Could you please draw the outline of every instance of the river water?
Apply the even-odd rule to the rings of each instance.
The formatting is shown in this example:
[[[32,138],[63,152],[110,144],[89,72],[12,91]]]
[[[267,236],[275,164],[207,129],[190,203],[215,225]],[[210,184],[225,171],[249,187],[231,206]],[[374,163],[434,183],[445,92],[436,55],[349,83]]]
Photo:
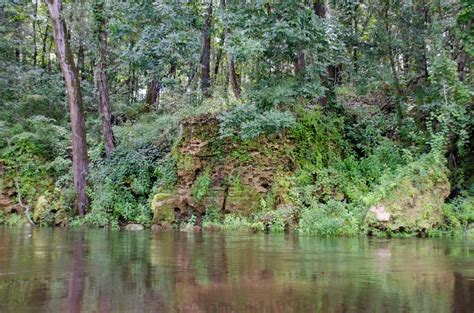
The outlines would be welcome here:
[[[430,312],[474,312],[474,242],[457,240],[341,238],[325,239],[287,235],[274,235],[227,233],[182,233],[173,232],[155,233],[147,230],[135,232],[98,230],[0,228],[0,312]]]

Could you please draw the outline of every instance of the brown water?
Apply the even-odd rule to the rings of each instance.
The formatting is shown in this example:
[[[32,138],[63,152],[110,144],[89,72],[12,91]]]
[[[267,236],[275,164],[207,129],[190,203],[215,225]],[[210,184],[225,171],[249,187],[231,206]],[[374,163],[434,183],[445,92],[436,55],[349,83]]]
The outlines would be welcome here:
[[[28,229],[0,228],[0,312],[431,312],[474,312],[474,242],[463,241],[418,239],[386,240],[362,238],[348,239],[323,239],[286,235],[258,235],[227,233],[154,233],[149,231],[127,232],[100,230]]]

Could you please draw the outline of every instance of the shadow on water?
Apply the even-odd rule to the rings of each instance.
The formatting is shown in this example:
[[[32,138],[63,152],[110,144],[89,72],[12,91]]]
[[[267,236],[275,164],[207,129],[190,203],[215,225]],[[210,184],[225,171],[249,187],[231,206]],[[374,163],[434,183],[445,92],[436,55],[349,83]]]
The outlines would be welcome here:
[[[0,312],[362,312],[471,312],[474,307],[474,242],[419,239],[390,240],[359,238],[322,239],[287,235],[260,235],[208,233],[181,233],[125,232],[97,230],[30,229],[0,228]]]

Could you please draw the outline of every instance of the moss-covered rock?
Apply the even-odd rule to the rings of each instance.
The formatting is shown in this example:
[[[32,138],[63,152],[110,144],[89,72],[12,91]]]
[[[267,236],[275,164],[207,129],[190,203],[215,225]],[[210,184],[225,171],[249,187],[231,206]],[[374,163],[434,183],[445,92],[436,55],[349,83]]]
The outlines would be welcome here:
[[[57,226],[65,226],[67,225],[69,220],[72,216],[72,214],[64,209],[59,209],[56,213],[54,219],[54,225]]]
[[[33,215],[33,221],[36,223],[40,222],[40,221],[43,217],[50,209],[50,203],[45,195],[41,195],[37,200],[34,208]]]
[[[173,223],[175,218],[175,213],[174,215],[175,207],[175,203],[176,201],[175,194],[171,193],[157,193],[154,197],[152,201],[151,208],[153,214],[153,218],[152,223],[154,224],[169,223]]]
[[[176,189],[172,192],[158,193],[152,203],[153,216],[153,224],[180,222],[174,218],[185,220],[194,214],[198,219],[210,208],[219,211],[237,213],[246,215],[258,210],[261,200],[269,195],[279,173],[284,176],[293,170],[292,151],[295,142],[284,134],[273,137],[261,136],[252,140],[241,140],[237,138],[221,138],[219,131],[219,121],[215,115],[203,115],[182,121],[182,135],[179,144],[175,147],[173,154],[177,161],[177,180]]]
[[[393,232],[401,232],[420,233],[433,228],[443,222],[443,210],[444,202],[450,191],[450,184],[447,175],[448,171],[442,158],[431,155],[427,155],[419,160],[410,164],[399,170],[396,174],[389,177],[384,177],[381,183],[375,191],[367,196],[368,202],[371,205],[366,217],[366,221],[371,228]]]

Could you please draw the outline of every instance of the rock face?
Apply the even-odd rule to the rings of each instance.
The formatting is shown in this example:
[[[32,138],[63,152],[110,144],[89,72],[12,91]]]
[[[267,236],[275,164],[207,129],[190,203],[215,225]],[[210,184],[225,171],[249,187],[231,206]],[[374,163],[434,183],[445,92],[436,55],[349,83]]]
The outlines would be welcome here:
[[[260,205],[260,201],[270,192],[278,175],[284,175],[293,169],[292,154],[293,140],[284,135],[272,138],[261,136],[254,140],[244,141],[228,138],[221,138],[219,132],[219,121],[215,116],[205,115],[186,120],[182,123],[182,138],[174,153],[177,160],[177,186],[175,190],[162,190],[154,197],[152,208],[154,216],[152,224],[172,223],[183,217],[194,215],[199,219],[208,207],[228,213],[235,212],[245,214],[249,213]]]
[[[447,175],[447,170],[443,164],[424,162],[422,165],[416,164],[407,170],[404,175],[400,176],[383,189],[383,192],[379,191],[381,195],[379,201],[369,209],[367,216],[367,220],[369,227],[383,230],[414,232],[420,233],[432,228],[437,225],[443,223],[443,211],[444,201],[449,194],[450,190],[450,184]]]
[[[11,182],[7,183],[4,178],[6,170],[1,159],[0,162],[0,209],[5,215],[11,212],[15,212],[19,213],[21,209],[19,205],[16,202],[15,196],[16,194],[12,185]]]

